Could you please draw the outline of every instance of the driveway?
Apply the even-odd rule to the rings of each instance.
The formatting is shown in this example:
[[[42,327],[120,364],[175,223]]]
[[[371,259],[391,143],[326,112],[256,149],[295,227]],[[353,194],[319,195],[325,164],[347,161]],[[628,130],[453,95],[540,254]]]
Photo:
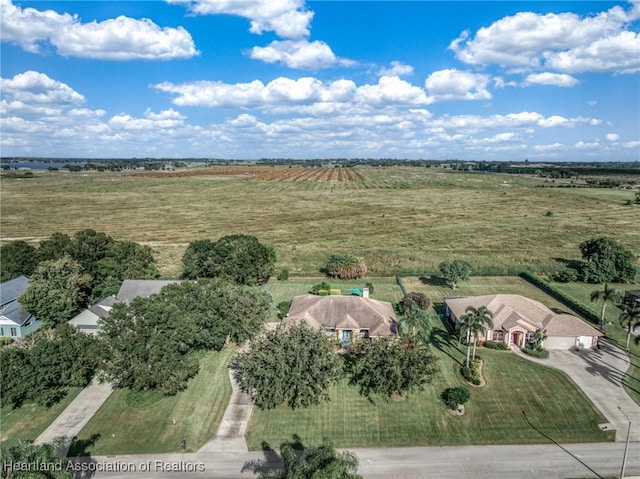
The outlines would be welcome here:
[[[517,351],[523,357],[561,370],[570,376],[608,420],[612,428],[616,429],[616,441],[625,441],[630,420],[632,421],[630,441],[640,441],[640,406],[629,397],[622,386],[622,379],[630,364],[629,356],[622,350],[608,341],[601,341],[601,347],[597,350],[550,350],[550,358],[543,360],[535,359]]]
[[[57,453],[62,455],[66,454],[72,438],[75,437],[93,416],[100,407],[112,393],[112,386],[108,383],[101,384],[94,379],[91,384],[84,388],[59,416],[55,419],[45,431],[36,438],[35,443],[50,443],[55,439],[61,437],[66,437],[67,441]]]

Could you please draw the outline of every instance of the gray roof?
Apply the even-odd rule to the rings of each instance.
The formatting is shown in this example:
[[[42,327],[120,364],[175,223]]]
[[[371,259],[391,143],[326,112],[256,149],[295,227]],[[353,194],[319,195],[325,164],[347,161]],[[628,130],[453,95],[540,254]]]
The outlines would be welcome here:
[[[116,296],[117,302],[129,303],[132,300],[137,297],[147,297],[159,293],[163,287],[169,284],[181,282],[179,280],[124,280],[119,291]]]
[[[20,276],[0,284],[0,305],[3,305],[14,300],[28,288],[28,279],[24,276]]]
[[[17,301],[17,297],[25,291],[28,287],[28,279],[23,275],[0,284],[0,315],[21,326],[33,315],[24,309],[21,304]]]
[[[539,329],[546,329],[548,336],[603,336],[600,332],[580,319],[570,314],[560,314],[556,313],[540,302],[520,295],[512,294],[495,294],[491,295],[452,298],[446,297],[445,302],[457,320],[465,313],[468,306],[478,307],[485,306],[493,315],[494,330],[504,329],[508,330],[518,325],[527,331],[534,332]]]
[[[369,298],[353,296],[319,296],[308,294],[294,297],[290,307],[288,317],[283,320],[283,325],[298,324],[303,322],[316,329],[323,327],[342,329],[368,329],[370,336],[382,336],[394,334],[397,320],[390,303],[380,301]]]

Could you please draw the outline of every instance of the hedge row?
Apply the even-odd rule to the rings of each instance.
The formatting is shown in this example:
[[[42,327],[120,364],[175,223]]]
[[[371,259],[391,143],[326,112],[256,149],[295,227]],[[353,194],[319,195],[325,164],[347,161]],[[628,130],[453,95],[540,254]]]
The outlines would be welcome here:
[[[528,272],[524,272],[519,275],[524,279],[547,293],[553,297],[578,313],[584,318],[596,325],[599,325],[600,319],[597,313],[596,313],[588,306],[574,299],[563,292],[556,289],[552,285]]]
[[[534,349],[527,347],[526,346],[523,350],[524,353],[530,356],[538,358],[545,359],[549,357],[549,351],[545,349]]]
[[[499,342],[488,340],[483,343],[483,346],[490,349],[501,350],[509,350],[509,347],[503,342],[499,341]]]

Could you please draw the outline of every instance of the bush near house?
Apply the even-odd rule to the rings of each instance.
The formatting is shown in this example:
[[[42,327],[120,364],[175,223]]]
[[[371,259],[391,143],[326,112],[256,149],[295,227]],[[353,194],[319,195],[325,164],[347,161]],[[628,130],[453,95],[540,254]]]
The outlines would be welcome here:
[[[441,398],[446,405],[449,409],[453,410],[457,409],[459,405],[465,404],[470,398],[470,392],[468,388],[464,387],[457,387],[453,388],[448,388],[442,393]]]
[[[483,346],[490,349],[499,350],[509,350],[509,348],[504,342],[487,340],[483,344]]]
[[[542,359],[545,359],[549,357],[549,351],[544,349],[540,348],[535,349],[528,346],[526,346],[523,350],[524,353],[530,356]]]
[[[477,386],[481,385],[482,381],[479,371],[481,360],[478,356],[471,362],[470,367],[463,366],[461,369],[461,372],[464,379],[470,383]]]

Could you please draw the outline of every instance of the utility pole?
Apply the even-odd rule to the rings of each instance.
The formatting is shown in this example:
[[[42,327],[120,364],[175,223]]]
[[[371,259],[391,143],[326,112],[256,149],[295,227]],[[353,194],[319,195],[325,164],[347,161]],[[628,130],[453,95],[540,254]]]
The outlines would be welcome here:
[[[632,423],[628,416],[625,413],[619,405],[618,408],[627,420],[628,422],[628,429],[625,446],[620,474],[619,479],[624,479],[625,468],[630,437],[631,427]]]

